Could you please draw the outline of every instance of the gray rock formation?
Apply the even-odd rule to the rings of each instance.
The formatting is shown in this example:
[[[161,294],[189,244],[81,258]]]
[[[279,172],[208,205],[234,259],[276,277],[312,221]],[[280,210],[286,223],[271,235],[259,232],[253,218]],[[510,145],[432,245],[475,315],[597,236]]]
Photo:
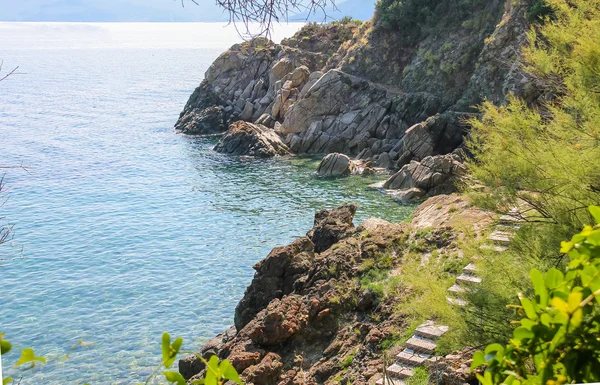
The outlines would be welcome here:
[[[205,79],[189,99],[175,126],[177,130],[190,134],[220,133],[226,130],[228,124],[239,119],[254,122],[264,114],[273,115],[275,104],[275,118],[271,118],[270,124],[283,116],[289,107],[298,97],[311,72],[320,69],[325,65],[327,57],[320,53],[308,52],[276,44],[264,38],[256,38],[247,42],[235,45],[219,56],[206,72]],[[214,113],[208,117],[208,107],[215,107],[222,115],[220,124],[215,123]]]
[[[220,133],[226,130],[225,117],[225,113],[222,100],[213,91],[205,79],[197,89],[193,93],[189,99],[175,126],[176,130],[189,135],[207,135]]]
[[[282,125],[281,134],[286,135],[286,142],[294,153],[318,153],[339,152],[351,155],[359,155],[359,158],[366,159],[386,152],[393,161],[398,154],[389,155],[410,125],[426,119],[438,110],[439,105],[436,99],[423,94],[415,94],[405,95],[398,91],[381,86],[337,70],[331,70],[321,77],[289,110]]]
[[[353,164],[351,160],[348,156],[342,154],[336,153],[332,153],[323,158],[317,169],[317,174],[320,176],[346,176],[352,173]]]
[[[415,33],[409,37],[398,31],[367,23],[350,27],[342,31],[337,27],[308,26],[280,46],[262,38],[235,45],[216,60],[206,73],[206,79],[190,98],[176,126],[180,131],[198,134],[223,132],[228,124],[239,119],[272,128],[281,135],[292,153],[340,153],[360,160],[371,161],[375,167],[399,170],[415,161],[420,164],[426,158],[450,153],[461,145],[466,131],[465,118],[475,115],[473,107],[487,98],[496,103],[503,103],[509,93],[514,92],[529,100],[542,97],[529,86],[529,81],[522,72],[519,59],[521,48],[526,41],[527,23],[524,16],[526,4],[505,2],[477,0],[472,12],[463,12],[446,5],[431,12],[441,12],[442,20],[415,21]]]
[[[231,155],[244,155],[264,158],[271,157],[278,155],[285,155],[289,153],[288,149],[274,130],[261,125],[256,125],[242,121],[238,121],[230,126],[229,129],[214,148],[215,151]]]
[[[420,162],[412,161],[391,177],[384,183],[383,188],[393,190],[400,190],[391,193],[391,196],[399,200],[408,201],[423,197],[427,194],[434,195],[451,193],[455,191],[454,183],[457,178],[465,174],[465,168],[459,156],[455,154],[449,154],[447,155],[429,156],[425,158]]]

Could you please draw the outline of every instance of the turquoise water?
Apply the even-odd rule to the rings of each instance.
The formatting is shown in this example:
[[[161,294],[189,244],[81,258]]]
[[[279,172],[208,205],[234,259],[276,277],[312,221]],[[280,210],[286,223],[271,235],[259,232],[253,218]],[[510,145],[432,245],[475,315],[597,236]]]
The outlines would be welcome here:
[[[224,29],[204,25],[204,40],[182,39],[167,26],[153,28],[156,38],[148,39],[137,30],[130,31],[125,43],[106,36],[92,29],[88,40],[99,46],[88,48],[72,36],[84,26],[27,26],[26,31],[0,22],[3,41],[0,51],[6,67],[20,65],[23,73],[0,83],[0,165],[25,165],[29,169],[4,169],[9,198],[1,212],[15,227],[14,249],[7,245],[0,248],[0,258],[18,258],[0,263],[0,330],[19,348],[30,346],[49,359],[46,366],[24,373],[11,369],[8,374],[24,375],[21,384],[128,384],[144,380],[158,362],[160,334],[164,331],[185,338],[185,348],[191,351],[232,323],[233,310],[253,276],[252,266],[276,246],[286,244],[310,229],[315,211],[349,201],[359,202],[358,221],[372,215],[400,222],[412,209],[397,205],[378,192],[364,188],[374,180],[355,177],[339,180],[325,180],[314,177],[315,160],[303,159],[262,161],[227,157],[213,152],[214,139],[191,138],[175,134],[172,127],[183,105],[213,59],[236,38],[228,36],[216,41]],[[4,358],[4,370],[18,358],[15,351]]]

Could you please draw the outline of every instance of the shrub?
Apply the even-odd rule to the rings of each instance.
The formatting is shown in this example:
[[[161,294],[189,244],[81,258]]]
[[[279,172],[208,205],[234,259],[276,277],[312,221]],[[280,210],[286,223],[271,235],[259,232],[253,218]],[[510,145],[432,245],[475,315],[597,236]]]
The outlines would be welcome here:
[[[475,158],[469,162],[470,173],[488,189],[472,193],[474,204],[504,213],[508,210],[524,203],[523,214],[534,227],[530,243],[540,245],[535,255],[528,255],[523,257],[547,258],[556,254],[557,239],[563,239],[582,227],[590,218],[586,210],[587,206],[600,201],[600,168],[596,167],[600,159],[600,39],[600,2],[596,0],[547,0],[555,15],[553,20],[537,27],[529,33],[529,46],[524,50],[525,70],[542,96],[531,103],[513,96],[505,106],[496,106],[488,102],[482,106],[483,118],[470,120],[473,128],[467,145]]]
[[[569,258],[568,266],[563,271],[553,268],[544,275],[538,269],[532,269],[530,275],[536,295],[529,297],[521,296],[519,305],[514,306],[524,318],[517,322],[518,326],[513,333],[513,337],[506,346],[497,343],[486,346],[485,351],[478,351],[473,355],[472,370],[487,365],[485,371],[477,376],[482,385],[505,384],[550,384],[587,383],[600,381],[600,341],[599,337],[600,333],[600,225],[594,227],[586,226],[582,232],[572,237],[571,242],[562,242],[561,253],[567,253]],[[600,207],[591,206],[590,211],[598,224],[600,224]]]

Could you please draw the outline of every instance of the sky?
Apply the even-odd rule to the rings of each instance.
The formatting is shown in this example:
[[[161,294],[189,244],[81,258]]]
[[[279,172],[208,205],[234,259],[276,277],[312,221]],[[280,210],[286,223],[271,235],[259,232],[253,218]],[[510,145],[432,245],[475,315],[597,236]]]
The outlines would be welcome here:
[[[188,0],[184,0],[186,7],[182,7],[181,0],[15,0],[0,0],[0,21],[48,21],[71,22],[178,22],[195,21],[199,22],[218,21],[228,21],[228,16],[215,4],[214,0],[197,0],[199,7]],[[340,18],[347,15],[362,19],[368,18],[372,13],[374,0],[345,0],[346,3],[338,1],[339,12],[327,12],[335,18]],[[322,21],[322,15],[313,15],[311,19]],[[305,19],[306,14],[300,17]]]

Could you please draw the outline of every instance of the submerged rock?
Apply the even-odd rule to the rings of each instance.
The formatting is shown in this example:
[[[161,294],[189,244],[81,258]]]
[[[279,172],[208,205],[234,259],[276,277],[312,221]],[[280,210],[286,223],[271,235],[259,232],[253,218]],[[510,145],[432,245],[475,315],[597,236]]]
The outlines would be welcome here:
[[[259,157],[263,158],[272,157],[278,155],[285,155],[289,153],[287,146],[281,140],[277,134],[273,130],[261,125],[253,124],[241,121],[238,121],[230,126],[226,133],[215,147],[214,150],[218,152],[233,155],[242,155]]]

